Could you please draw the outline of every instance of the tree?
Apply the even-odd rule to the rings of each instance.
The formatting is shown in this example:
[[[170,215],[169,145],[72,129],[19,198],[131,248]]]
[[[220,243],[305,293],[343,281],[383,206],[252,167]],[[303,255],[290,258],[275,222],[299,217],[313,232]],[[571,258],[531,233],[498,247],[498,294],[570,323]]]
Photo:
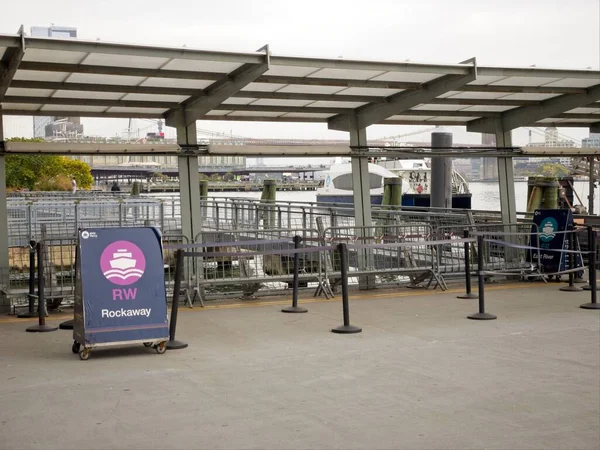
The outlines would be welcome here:
[[[558,178],[566,176],[569,174],[569,171],[564,165],[555,163],[547,163],[543,164],[537,168],[537,174],[548,177],[556,177]]]
[[[8,188],[15,189],[44,190],[71,190],[71,180],[75,179],[80,189],[89,189],[94,184],[90,166],[83,162],[66,157],[54,155],[30,154],[15,154],[6,156],[6,184]],[[17,138],[10,141],[25,142],[44,142],[40,139],[31,139]]]

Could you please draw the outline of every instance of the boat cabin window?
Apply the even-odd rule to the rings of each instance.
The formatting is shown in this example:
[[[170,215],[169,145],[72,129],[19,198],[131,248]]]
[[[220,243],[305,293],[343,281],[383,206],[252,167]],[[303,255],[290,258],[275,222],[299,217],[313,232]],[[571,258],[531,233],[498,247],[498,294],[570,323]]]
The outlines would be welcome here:
[[[352,179],[352,173],[346,173],[348,174],[343,174],[335,178],[333,181],[335,188],[345,190],[353,190]],[[382,187],[382,177],[379,175],[370,172],[369,177],[369,189],[373,189]]]

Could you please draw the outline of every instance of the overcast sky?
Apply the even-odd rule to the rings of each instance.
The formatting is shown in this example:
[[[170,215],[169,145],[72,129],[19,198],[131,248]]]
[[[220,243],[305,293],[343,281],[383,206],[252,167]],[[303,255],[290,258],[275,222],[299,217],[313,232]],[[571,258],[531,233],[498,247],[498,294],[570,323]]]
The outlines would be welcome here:
[[[0,33],[15,33],[22,23],[29,34],[30,26],[63,25],[77,27],[79,38],[112,41],[239,51],[254,51],[268,43],[274,54],[427,62],[456,63],[476,55],[479,64],[571,68],[600,68],[600,0],[371,0],[367,1],[309,0],[300,1],[276,0],[171,1],[104,0],[95,2],[78,0],[31,0],[18,2],[6,0],[0,16]],[[288,124],[221,122],[201,122],[199,128],[254,137],[347,138],[347,134],[328,130],[325,124]],[[127,120],[84,119],[86,135],[114,135],[127,129]],[[8,118],[5,125],[7,135],[31,135],[31,118]],[[397,135],[420,129],[412,126],[372,126],[368,131],[370,137]],[[481,135],[468,133],[459,127],[447,128],[455,134],[455,142],[477,143]],[[588,135],[588,129],[561,129],[564,134],[580,140]],[[517,130],[514,134],[515,145],[527,143],[527,131]],[[147,122],[135,121],[134,129],[152,126]]]

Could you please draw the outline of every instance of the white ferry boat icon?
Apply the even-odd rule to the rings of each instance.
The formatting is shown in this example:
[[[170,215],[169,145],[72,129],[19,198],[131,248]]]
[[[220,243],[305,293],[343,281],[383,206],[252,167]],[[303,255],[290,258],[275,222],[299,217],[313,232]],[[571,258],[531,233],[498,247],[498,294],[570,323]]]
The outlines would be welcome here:
[[[132,258],[132,254],[125,249],[120,249],[115,253],[113,253],[113,259],[109,262],[110,266],[114,269],[119,269],[124,270],[132,268],[136,266],[137,261]]]

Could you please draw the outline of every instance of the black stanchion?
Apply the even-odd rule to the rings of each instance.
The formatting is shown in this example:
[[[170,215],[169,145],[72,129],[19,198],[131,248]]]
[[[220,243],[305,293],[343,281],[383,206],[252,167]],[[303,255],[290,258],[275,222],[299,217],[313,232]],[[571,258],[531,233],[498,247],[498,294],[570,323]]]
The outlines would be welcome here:
[[[479,298],[477,294],[472,293],[471,284],[471,274],[470,251],[470,243],[465,241],[464,248],[465,270],[465,281],[466,293],[457,296],[457,298],[464,299],[472,299]],[[469,230],[465,229],[463,233],[464,238],[469,239]]]
[[[466,316],[470,319],[475,320],[493,320],[497,318],[497,316],[485,312],[485,304],[484,281],[485,283],[484,274],[484,237],[481,235],[477,236],[478,266],[478,276],[479,298],[479,312],[468,316]]]
[[[38,325],[33,326],[26,329],[27,332],[50,332],[58,330],[58,327],[50,326],[46,324],[46,303],[44,293],[44,285],[45,281],[44,276],[44,270],[43,257],[44,245],[42,242],[38,242],[36,248],[38,264],[37,263],[38,273]]]
[[[176,260],[175,277],[173,295],[171,314],[169,329],[169,340],[165,347],[169,350],[182,349],[188,347],[187,343],[175,339],[179,302],[179,298],[181,287],[181,283],[184,261],[184,251],[180,248],[176,253]]]
[[[350,325],[348,294],[348,251],[345,243],[340,243],[337,249],[340,256],[340,266],[342,282],[342,295],[343,315],[344,325],[331,329],[332,333],[345,334],[361,333],[362,329],[356,326]]]
[[[299,253],[295,252],[293,259],[293,284],[292,301],[292,305],[282,309],[282,312],[287,313],[306,313],[308,309],[298,306],[299,275]],[[300,236],[296,236],[293,238],[294,244],[294,249],[298,250],[300,246],[301,238]]]
[[[570,232],[568,236],[569,242],[568,248],[570,252],[568,256],[569,258],[569,270],[574,269],[576,264],[576,254],[574,253],[575,247],[575,233],[572,227],[569,228]],[[565,292],[580,292],[584,290],[579,287],[575,286],[574,282],[575,276],[575,272],[569,272],[568,276],[569,278],[569,282],[568,286],[563,286],[558,290]]]
[[[588,237],[588,251],[593,252],[596,256],[596,263],[597,261],[597,251],[595,239],[597,237],[592,225],[587,227]],[[589,278],[588,283],[582,288],[588,291],[592,289],[592,268],[591,270],[592,263],[591,252],[588,258],[589,271],[588,272]],[[596,283],[596,289],[598,289],[597,281]],[[593,269],[596,270],[596,268]]]
[[[600,305],[597,301],[597,293],[598,289],[596,276],[597,276],[596,268],[597,260],[597,251],[595,238],[595,234],[592,229],[592,233],[591,235],[593,239],[590,242],[588,246],[591,252],[589,258],[590,259],[589,266],[589,270],[590,274],[589,277],[590,281],[591,301],[592,302],[580,305],[580,308],[587,309],[600,310]]]
[[[29,312],[17,315],[18,318],[32,318],[38,315],[35,310],[35,301],[36,297],[35,292],[35,265],[36,247],[36,243],[33,239],[29,243],[29,279],[28,302],[28,311]]]

